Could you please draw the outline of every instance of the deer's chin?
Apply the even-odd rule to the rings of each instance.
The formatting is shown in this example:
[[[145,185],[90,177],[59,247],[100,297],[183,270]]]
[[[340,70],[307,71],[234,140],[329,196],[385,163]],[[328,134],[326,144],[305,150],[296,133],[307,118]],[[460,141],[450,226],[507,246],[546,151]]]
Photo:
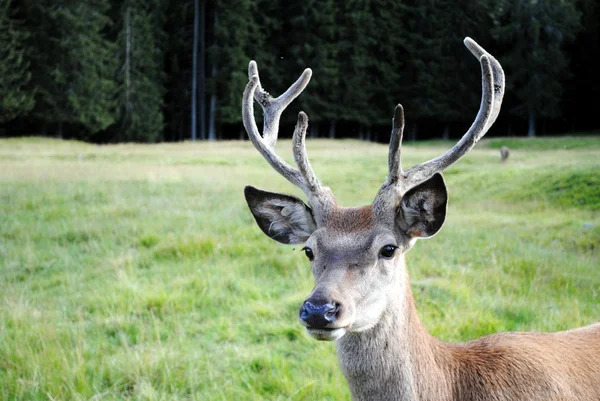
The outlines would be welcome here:
[[[309,335],[315,339],[319,341],[333,341],[337,340],[347,333],[345,328],[329,329],[318,329],[307,327],[306,329]]]

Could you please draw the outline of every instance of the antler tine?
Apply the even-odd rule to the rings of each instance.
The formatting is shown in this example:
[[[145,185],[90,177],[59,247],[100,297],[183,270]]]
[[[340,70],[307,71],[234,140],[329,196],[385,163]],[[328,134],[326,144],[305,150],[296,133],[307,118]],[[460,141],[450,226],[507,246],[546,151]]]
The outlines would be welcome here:
[[[483,55],[487,56],[490,60],[493,72],[494,97],[493,106],[493,110],[488,121],[485,131],[487,131],[495,121],[499,114],[501,104],[503,99],[505,88],[505,74],[499,62],[490,54],[473,40],[469,37],[464,38],[464,44],[477,59],[481,59]]]
[[[261,136],[258,130],[254,116],[254,109],[253,104],[255,91],[260,84],[258,75],[252,75],[244,91],[242,104],[243,124],[251,141],[255,147],[274,169],[295,185],[304,189],[304,181],[299,171],[293,168],[277,155],[274,151],[273,147],[268,145]],[[256,64],[252,61],[249,68],[249,73],[252,69],[252,64],[256,68]],[[265,126],[266,124],[267,116],[265,116]]]
[[[389,168],[389,174],[387,179],[388,183],[392,183],[397,182],[400,176],[404,177],[404,173],[402,169],[401,160],[401,150],[404,127],[405,126],[404,111],[402,105],[398,104],[394,111],[393,126],[390,139],[388,160]]]
[[[305,181],[305,184],[308,190],[312,193],[316,193],[321,189],[321,185],[312,168],[308,159],[305,144],[305,140],[308,123],[308,117],[304,112],[300,112],[298,116],[298,121],[293,136],[293,152],[296,163]]]
[[[435,174],[442,171],[454,163],[467,153],[489,129],[495,120],[499,113],[504,91],[504,74],[501,66],[498,61],[494,58],[470,38],[466,38],[464,42],[473,55],[479,59],[482,72],[482,97],[479,111],[472,125],[456,145],[441,156],[412,167],[404,172],[406,178],[402,181],[403,192],[426,180]]]
[[[262,87],[259,76],[256,62],[253,60],[249,63],[248,74],[251,80],[253,76],[257,76],[258,84],[254,94],[254,98],[261,106],[263,110],[264,116],[263,139],[269,147],[274,148],[278,135],[280,116],[285,109],[305,88],[309,82],[313,71],[309,68],[305,69],[301,75],[283,94],[276,98],[274,98],[266,91]]]
[[[305,141],[306,133],[308,125],[308,117],[304,112],[300,112],[292,140],[294,157],[305,183],[305,192],[307,195],[309,204],[313,210],[315,218],[320,225],[327,220],[331,212],[335,208],[336,202],[334,196],[329,187],[323,187],[313,170],[308,159],[306,150]]]

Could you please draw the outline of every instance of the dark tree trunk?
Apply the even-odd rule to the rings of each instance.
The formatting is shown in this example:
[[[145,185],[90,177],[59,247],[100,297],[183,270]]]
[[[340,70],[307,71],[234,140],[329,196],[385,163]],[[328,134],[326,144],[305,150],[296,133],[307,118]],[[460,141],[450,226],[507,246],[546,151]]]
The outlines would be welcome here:
[[[332,121],[330,122],[329,133],[329,137],[330,139],[334,139],[336,135],[336,126],[337,122],[336,121]]]
[[[131,62],[131,51],[132,35],[131,28],[130,7],[127,7],[125,12],[126,36],[125,63],[125,80],[126,102],[126,112],[128,119],[132,111],[131,88],[131,71],[132,67]]]
[[[206,82],[205,61],[206,57],[205,34],[205,13],[206,7],[205,0],[201,0],[200,3],[199,45],[199,82],[198,89],[200,122],[199,120],[200,140],[207,140],[206,123],[206,107],[205,100]]]
[[[215,89],[211,95],[210,102],[209,129],[208,136],[209,140],[213,141],[217,139],[216,124],[217,102],[217,96]],[[217,63],[216,58],[213,62],[211,69],[211,76],[214,80],[216,76],[217,72]],[[218,23],[218,10],[219,9],[215,8],[214,13],[214,25],[213,29],[217,29]]]
[[[191,140],[195,141],[197,137],[197,102],[198,70],[197,66],[198,56],[198,42],[199,20],[199,0],[194,0],[194,33],[193,42],[192,71],[191,110]]]
[[[450,129],[448,125],[447,124],[444,128],[442,135],[442,139],[447,140],[449,139]]]
[[[212,94],[210,100],[210,108],[209,125],[208,140],[213,141],[217,139],[216,124],[216,119],[217,99],[216,94]],[[215,68],[213,65],[213,69]]]
[[[418,125],[415,123],[412,127],[411,131],[410,129],[410,133],[409,140],[412,141],[416,141],[418,133]]]
[[[542,125],[542,134],[543,136],[546,135],[547,129],[547,119],[544,119]]]
[[[318,123],[314,123],[311,128],[311,137],[314,138],[318,138],[319,136],[319,125]]]
[[[61,121],[59,121],[57,127],[57,129],[56,134],[58,139],[62,139],[63,137],[63,122]]]
[[[172,141],[178,141],[182,139],[179,136],[179,131],[178,127],[181,123],[179,113],[177,113],[176,101],[170,101],[167,105],[168,110],[168,114],[171,120],[168,128],[170,135]],[[177,57],[171,57],[171,70],[174,76],[179,76],[179,66]]]
[[[536,135],[536,116],[534,111],[530,111],[529,114],[528,133],[528,137],[535,137]]]

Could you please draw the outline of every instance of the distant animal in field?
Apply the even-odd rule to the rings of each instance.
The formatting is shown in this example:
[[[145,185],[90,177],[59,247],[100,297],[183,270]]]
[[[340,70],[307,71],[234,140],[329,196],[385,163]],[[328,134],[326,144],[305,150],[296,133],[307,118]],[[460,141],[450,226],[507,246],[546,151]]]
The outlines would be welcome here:
[[[501,161],[504,162],[509,158],[510,154],[510,149],[506,146],[502,146],[500,149],[500,151]]]

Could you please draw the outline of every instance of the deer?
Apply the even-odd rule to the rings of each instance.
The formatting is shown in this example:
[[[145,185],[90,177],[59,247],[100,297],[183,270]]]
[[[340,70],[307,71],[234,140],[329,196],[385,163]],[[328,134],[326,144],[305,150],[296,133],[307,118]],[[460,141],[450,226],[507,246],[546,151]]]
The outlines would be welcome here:
[[[510,149],[506,146],[502,146],[500,149],[501,162],[506,162],[510,155]]]
[[[479,110],[472,125],[453,147],[440,156],[404,170],[400,161],[405,113],[401,105],[395,106],[389,145],[388,175],[370,206],[344,207],[338,204],[330,188],[321,184],[308,160],[305,141],[309,119],[303,111],[299,113],[292,140],[293,154],[297,168],[293,168],[275,152],[281,113],[308,85],[312,72],[309,68],[281,96],[274,98],[261,86],[256,61],[250,61],[248,69],[249,81],[244,91],[242,103],[243,124],[253,145],[276,171],[304,192],[308,203],[295,196],[267,191],[248,185],[244,190],[246,202],[259,228],[270,238],[284,244],[304,244],[303,250],[310,263],[315,287],[299,308],[298,321],[315,340],[336,342],[338,360],[354,401],[431,401],[600,400],[600,324],[554,333],[530,332],[496,333],[464,343],[448,343],[431,336],[419,319],[406,266],[405,255],[419,239],[430,238],[441,230],[446,217],[448,194],[442,172],[470,151],[494,123],[499,113],[505,89],[505,76],[500,63],[468,36],[463,43],[479,61],[482,75],[482,96]],[[254,100],[262,107],[264,118],[262,136],[254,117]]]

